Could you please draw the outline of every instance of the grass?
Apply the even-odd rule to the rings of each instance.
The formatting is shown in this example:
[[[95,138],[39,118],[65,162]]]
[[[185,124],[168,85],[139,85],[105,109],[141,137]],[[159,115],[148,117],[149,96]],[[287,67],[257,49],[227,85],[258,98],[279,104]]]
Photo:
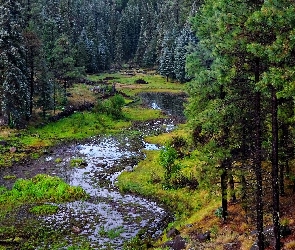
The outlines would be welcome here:
[[[58,177],[54,177],[43,174],[40,174],[30,179],[18,179],[11,190],[9,190],[3,187],[0,188],[0,214],[1,222],[0,231],[1,245],[14,246],[16,244],[21,246],[21,249],[35,249],[36,245],[41,246],[37,249],[67,249],[65,247],[69,244],[64,238],[62,231],[51,230],[43,226],[36,220],[32,218],[20,227],[10,226],[16,223],[19,219],[17,211],[30,206],[29,212],[38,215],[47,215],[56,213],[58,210],[58,206],[50,203],[60,203],[88,198],[88,194],[80,187],[75,187],[71,186]],[[76,247],[73,240],[73,247],[67,248],[70,249],[91,249],[87,241],[80,238]],[[3,248],[7,250],[11,248]]]
[[[159,163],[160,151],[145,151],[146,159],[140,162],[133,172],[123,172],[118,179],[118,186],[122,192],[128,192],[137,193],[149,197],[157,197],[157,200],[169,207],[171,211],[175,214],[176,220],[170,227],[174,226],[180,228],[185,225],[204,218],[208,213],[208,211],[214,212],[220,204],[218,199],[206,190],[192,189],[188,188],[168,189],[163,189],[164,177],[164,170]],[[181,125],[178,130],[168,133],[145,138],[148,142],[161,145],[165,145],[175,137],[182,137],[188,139],[189,130],[186,129],[185,125]],[[182,166],[181,171],[182,175],[190,176],[194,171],[194,167],[198,164],[196,158],[187,156],[181,162]]]
[[[244,212],[240,204],[229,205],[229,222],[224,224],[220,218],[214,213],[221,206],[221,198],[219,192],[213,192],[203,188],[192,189],[186,188],[167,189],[163,188],[164,178],[164,170],[159,163],[159,151],[146,151],[146,159],[140,162],[133,172],[124,172],[119,176],[117,184],[121,191],[126,192],[137,193],[149,197],[156,197],[157,200],[168,207],[175,217],[175,221],[169,224],[167,230],[174,227],[178,229],[184,238],[190,239],[192,235],[209,230],[211,231],[211,241],[202,244],[202,248],[195,246],[193,241],[188,240],[188,247],[195,249],[223,249],[223,245],[235,241],[239,241],[243,242],[242,249],[250,249],[254,239],[247,234],[251,228],[251,224],[247,223]],[[162,145],[166,145],[178,137],[184,138],[188,144],[188,149],[190,144],[189,131],[185,125],[181,125],[178,129],[170,133],[145,138],[148,142]],[[182,165],[181,171],[184,176],[193,175],[197,177],[198,164],[202,164],[198,161],[197,154],[191,152],[180,161]],[[155,245],[159,247],[154,249],[161,249],[160,246],[167,240],[165,233],[162,237]]]
[[[100,228],[99,233],[100,235],[104,237],[108,237],[108,238],[113,240],[114,239],[120,236],[124,231],[123,227],[121,226],[119,227],[107,230],[103,227]]]
[[[70,162],[70,166],[73,167],[82,167],[87,165],[87,163],[84,159],[78,158],[74,158],[76,159],[71,159]]]
[[[75,113],[70,116],[53,123],[50,123],[41,127],[31,126],[24,130],[9,130],[0,134],[0,140],[3,140],[7,142],[6,146],[0,146],[0,166],[10,166],[13,162],[17,162],[29,156],[33,159],[38,158],[42,153],[45,148],[67,141],[80,140],[101,134],[106,134],[117,133],[130,126],[132,121],[139,120],[143,121],[158,118],[163,116],[158,110],[154,110],[132,107],[123,108],[123,118],[118,120],[114,119],[108,115],[90,112]],[[17,151],[13,153],[9,151],[11,147],[15,147]]]
[[[223,244],[237,239],[243,241],[243,249],[250,249],[253,239],[248,235],[249,226],[243,219],[243,211],[239,205],[230,206],[230,223],[225,226],[219,218],[214,213],[220,205],[220,196],[207,190],[184,188],[167,189],[163,188],[164,176],[164,170],[159,163],[159,151],[145,151],[146,159],[140,162],[133,172],[125,172],[119,176],[118,185],[122,192],[131,192],[154,198],[167,206],[174,213],[176,220],[168,226],[168,229],[174,227],[178,228],[183,236],[187,238],[199,231],[211,230],[213,240],[201,249],[220,249]],[[66,141],[79,140],[100,134],[107,134],[116,133],[123,130],[131,125],[133,121],[143,121],[163,117],[161,111],[139,108],[136,103],[123,108],[123,117],[118,120],[107,115],[89,112],[76,113],[57,122],[44,125],[40,127],[35,124],[24,130],[0,129],[0,140],[7,142],[0,146],[0,166],[9,166],[14,162],[23,160],[30,153],[31,158],[37,158],[46,148]],[[0,217],[4,217],[7,212],[25,203],[38,204],[31,209],[31,213],[42,214],[54,213],[57,208],[47,203],[54,202],[63,202],[68,200],[79,199],[87,197],[84,191],[78,187],[71,187],[57,178],[44,175],[39,175],[29,180],[18,180],[12,190],[0,189]],[[166,79],[151,72],[144,74],[137,72],[132,76],[118,72],[117,74],[104,74],[88,76],[91,80],[96,81],[109,77],[116,77],[112,80],[109,80],[109,84],[116,83],[116,88],[131,97],[124,101],[128,103],[136,99],[139,92],[149,91],[166,92],[183,92],[184,84],[166,82]],[[65,247],[61,232],[49,232],[41,228],[34,231],[43,245],[45,249],[67,249],[91,249],[90,245],[86,242],[81,245]],[[97,97],[91,91],[91,87],[83,84],[76,84],[67,90],[73,95],[69,98],[69,104],[81,104],[86,101],[95,102]],[[190,144],[189,129],[184,125],[180,125],[176,131],[160,135],[146,138],[147,142],[163,145],[177,137],[184,138]],[[185,176],[193,175],[197,177],[198,165],[198,155],[191,152],[188,147],[188,153],[181,161],[181,173]],[[106,230],[103,227],[100,231],[101,235],[111,238],[119,237],[122,232],[121,228]],[[0,236],[2,231],[15,236],[14,228],[0,227]],[[71,163],[75,166],[81,165],[81,159],[73,159]],[[135,84],[136,79],[143,79],[149,84]],[[166,240],[165,234],[157,244],[159,250],[162,242]],[[287,249],[292,249],[294,242],[290,241]],[[61,244],[55,244],[57,238],[61,238]],[[10,152],[12,147],[17,148],[16,152]],[[60,163],[63,159],[57,158],[56,163]],[[27,249],[35,249],[31,246]]]
[[[161,92],[171,92],[175,93],[184,91],[184,85],[176,82],[166,82],[166,78],[156,74],[152,71],[145,73],[139,73],[135,70],[131,72],[135,75],[129,75],[124,73],[124,71],[115,73],[116,74],[111,74],[105,73],[97,75],[89,75],[88,78],[93,81],[97,81],[102,80],[110,77],[115,78],[107,82],[111,83],[115,83],[117,89],[131,96],[135,96],[141,92],[150,92],[154,91]],[[149,83],[147,84],[136,84],[135,81],[139,79],[142,79]]]
[[[68,97],[68,102],[72,105],[79,105],[83,104],[87,101],[88,102],[95,103],[96,101],[96,97],[91,90],[92,86],[87,85],[83,84],[73,84],[73,86],[68,89],[68,92],[72,93],[70,97]]]
[[[18,179],[11,190],[8,190],[2,187],[0,190],[0,204],[1,212],[2,216],[12,209],[21,205],[24,204],[40,202],[55,202],[55,203],[75,200],[84,199],[88,197],[85,191],[80,187],[73,187],[66,183],[58,177],[54,177],[42,174],[38,174],[33,178],[27,180],[25,179]]]
[[[56,205],[48,204],[44,204],[42,205],[38,205],[31,208],[30,211],[31,213],[39,215],[46,215],[55,214],[58,210],[58,206]]]

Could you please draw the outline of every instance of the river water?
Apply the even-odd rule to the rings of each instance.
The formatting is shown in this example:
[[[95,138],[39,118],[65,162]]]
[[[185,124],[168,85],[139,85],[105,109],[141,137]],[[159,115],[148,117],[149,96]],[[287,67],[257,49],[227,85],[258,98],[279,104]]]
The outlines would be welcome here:
[[[168,132],[174,129],[177,123],[175,119],[168,118],[137,124],[136,128],[141,131],[140,136],[133,137],[127,130],[118,135],[94,137],[83,142],[57,147],[39,159],[24,165],[8,168],[0,172],[0,184],[10,187],[14,185],[12,181],[2,179],[7,175],[14,175],[18,178],[29,178],[39,173],[44,173],[60,177],[73,186],[80,186],[89,194],[90,198],[84,201],[78,201],[58,204],[58,212],[52,215],[38,217],[39,223],[50,229],[63,231],[65,239],[71,244],[73,237],[83,237],[89,241],[94,249],[122,249],[124,242],[133,238],[143,229],[149,237],[158,238],[171,218],[169,214],[165,209],[155,202],[132,194],[121,194],[115,186],[116,179],[122,171],[131,171],[144,156],[143,149],[157,150],[159,146],[145,143],[143,138],[146,134]],[[184,100],[183,96],[177,96],[178,105],[171,101],[171,94],[155,94],[149,93],[142,96],[145,103],[152,108],[161,109],[174,117],[183,117],[183,109],[182,104]],[[70,162],[76,159],[82,159],[86,163],[80,167],[71,167]],[[25,221],[31,218],[30,213],[23,213],[21,220]],[[111,232],[117,232],[116,236],[112,237]]]

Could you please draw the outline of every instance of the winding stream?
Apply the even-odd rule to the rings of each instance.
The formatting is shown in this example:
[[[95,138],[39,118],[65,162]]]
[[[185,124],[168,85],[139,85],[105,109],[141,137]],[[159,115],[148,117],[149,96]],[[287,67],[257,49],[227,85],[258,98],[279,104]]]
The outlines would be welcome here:
[[[153,133],[159,133],[172,130],[176,125],[174,119],[166,119],[143,123],[138,126],[142,136],[132,137],[126,131],[116,135],[91,138],[84,142],[58,147],[40,158],[28,164],[5,169],[0,171],[0,184],[9,187],[13,185],[13,181],[2,179],[6,175],[14,175],[18,178],[29,178],[34,176],[38,173],[44,173],[61,177],[68,183],[75,186],[81,186],[91,197],[85,201],[78,201],[58,204],[58,212],[52,215],[38,216],[38,221],[47,228],[60,230],[67,232],[65,236],[69,242],[76,235],[85,237],[91,244],[94,249],[122,249],[124,242],[136,236],[142,228],[151,237],[159,237],[170,218],[169,213],[162,207],[154,202],[135,195],[121,194],[115,186],[116,179],[122,171],[131,171],[144,156],[142,149],[157,150],[158,146],[143,142],[143,135]],[[172,113],[169,109],[165,110],[162,104],[166,102],[162,98],[171,100],[171,95],[154,96],[148,93],[148,97],[144,97],[146,104],[153,108],[157,108]],[[71,167],[70,162],[76,159],[83,159],[85,165],[78,167]],[[25,221],[30,219],[32,215],[23,213],[21,220]],[[105,232],[117,232],[116,238]],[[174,103],[170,101],[170,109],[175,109]],[[177,97],[183,102],[183,97]],[[79,232],[73,233],[74,228]],[[182,113],[182,106],[178,112]]]

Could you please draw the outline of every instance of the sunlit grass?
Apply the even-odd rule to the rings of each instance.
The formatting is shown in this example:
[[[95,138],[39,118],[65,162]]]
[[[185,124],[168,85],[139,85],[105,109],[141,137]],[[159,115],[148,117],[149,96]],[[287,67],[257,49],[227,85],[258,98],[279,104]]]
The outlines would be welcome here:
[[[14,208],[22,204],[34,203],[41,202],[62,202],[82,199],[88,197],[85,191],[80,187],[75,187],[71,186],[58,177],[54,177],[43,174],[39,174],[32,178],[27,180],[23,179],[18,179],[11,190],[8,190],[2,187],[0,190],[0,203],[1,213],[4,214]]]
[[[130,75],[118,72],[117,73],[111,74],[105,73],[97,75],[89,75],[88,78],[93,81],[103,80],[105,78],[113,78],[112,80],[108,80],[109,83],[115,83],[117,89],[123,92],[128,95],[134,96],[141,92],[154,92],[152,91],[161,92],[175,92],[175,93],[184,91],[186,85],[176,82],[167,82],[165,77],[163,77],[157,74],[151,73],[143,74],[134,72],[134,75]],[[142,79],[149,84],[136,84],[136,80]]]
[[[58,206],[56,205],[48,204],[44,204],[42,205],[38,205],[31,208],[30,211],[31,213],[39,215],[46,215],[55,214],[58,210]]]
[[[163,118],[167,116],[165,114],[164,116],[160,110],[147,109],[139,107],[135,108],[131,108],[129,107],[123,109],[124,115],[128,120],[139,121],[145,121],[159,118]]]
[[[186,124],[181,124],[179,125],[178,125],[177,129],[169,133],[165,133],[155,136],[151,136],[145,137],[145,141],[149,142],[150,143],[163,145],[168,142],[174,137],[180,137],[184,138],[189,141],[190,139],[190,130],[187,126]]]
[[[199,209],[210,201],[209,196],[205,193],[198,190],[191,190],[187,188],[173,189],[167,189],[169,190],[163,188],[164,176],[164,171],[159,164],[159,151],[146,151],[146,159],[140,162],[136,168],[134,172],[125,172],[120,175],[118,179],[118,185],[121,191],[138,193],[145,196],[156,197],[162,203],[169,206],[174,213],[180,218],[184,219],[185,218],[195,211],[198,211]]]

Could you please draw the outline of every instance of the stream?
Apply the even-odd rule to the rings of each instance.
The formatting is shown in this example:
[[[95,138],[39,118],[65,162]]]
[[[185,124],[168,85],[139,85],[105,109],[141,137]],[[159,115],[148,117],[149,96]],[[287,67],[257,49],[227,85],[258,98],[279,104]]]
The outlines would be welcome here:
[[[161,109],[172,117],[137,124],[136,127],[116,135],[94,137],[82,142],[56,147],[39,159],[29,163],[0,170],[0,185],[11,188],[14,180],[4,180],[3,176],[14,175],[18,178],[30,178],[39,173],[43,173],[60,177],[73,186],[80,186],[91,196],[87,200],[58,204],[58,212],[52,215],[37,216],[38,223],[51,230],[63,230],[67,242],[71,245],[74,238],[82,237],[91,243],[92,249],[122,249],[125,242],[133,238],[143,229],[147,237],[156,238],[162,234],[163,230],[171,220],[169,212],[155,202],[132,194],[123,194],[119,192],[115,185],[116,180],[122,171],[132,171],[139,161],[145,158],[143,149],[152,150],[159,150],[158,146],[144,142],[143,137],[147,135],[168,132],[174,129],[178,121],[175,117],[183,118],[183,96],[175,96],[179,104],[171,101],[171,94],[158,94],[146,93],[141,96],[145,104],[152,108]],[[31,219],[32,215],[28,212],[22,212],[18,219],[18,224],[22,225]],[[71,161],[77,159],[83,159],[83,166],[71,167]],[[130,132],[136,128],[141,136],[132,136]],[[73,232],[75,228],[77,232]]]

